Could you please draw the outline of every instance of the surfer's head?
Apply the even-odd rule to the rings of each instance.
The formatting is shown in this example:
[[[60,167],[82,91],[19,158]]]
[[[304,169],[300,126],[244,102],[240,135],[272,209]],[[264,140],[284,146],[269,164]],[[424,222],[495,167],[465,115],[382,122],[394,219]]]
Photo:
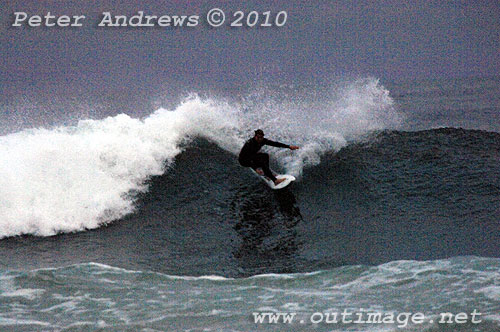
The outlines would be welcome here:
[[[264,132],[260,129],[255,130],[255,135],[254,137],[256,141],[260,143],[261,142],[263,141],[264,137]]]

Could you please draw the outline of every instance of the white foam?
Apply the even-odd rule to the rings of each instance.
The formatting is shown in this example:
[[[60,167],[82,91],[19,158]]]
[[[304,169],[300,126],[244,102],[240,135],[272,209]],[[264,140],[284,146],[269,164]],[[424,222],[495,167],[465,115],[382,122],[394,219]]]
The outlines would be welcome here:
[[[196,276],[198,277],[192,276],[186,276],[168,275],[164,275],[167,277],[171,279],[176,279],[190,281],[202,280],[219,281],[223,281],[236,280],[233,278],[229,278],[221,276],[216,275],[212,275]]]
[[[29,300],[33,300],[36,298],[41,296],[45,291],[42,289],[31,289],[25,288],[27,289],[18,289],[13,291],[0,293],[0,296],[7,297],[21,297],[25,298]]]
[[[500,302],[500,286],[493,285],[493,286],[484,287],[474,291],[476,293],[481,293],[485,296],[493,300],[498,301]],[[498,277],[498,273],[496,276]]]
[[[25,319],[17,319],[2,317],[0,315],[0,326],[8,326],[17,325],[15,326],[22,325],[34,325],[46,327],[50,327],[52,325],[49,323],[40,321]]]

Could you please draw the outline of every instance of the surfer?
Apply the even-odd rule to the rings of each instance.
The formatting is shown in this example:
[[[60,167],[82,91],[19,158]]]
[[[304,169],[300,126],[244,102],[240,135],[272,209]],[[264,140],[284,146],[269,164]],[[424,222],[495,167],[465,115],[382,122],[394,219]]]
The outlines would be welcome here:
[[[275,142],[264,138],[264,133],[261,129],[257,129],[254,136],[246,141],[240,152],[238,160],[241,165],[245,167],[250,167],[256,171],[260,175],[265,175],[273,181],[275,185],[277,185],[286,179],[278,179],[274,176],[269,167],[269,155],[266,153],[257,152],[265,145],[295,150],[300,148],[298,146],[283,144],[285,143]]]

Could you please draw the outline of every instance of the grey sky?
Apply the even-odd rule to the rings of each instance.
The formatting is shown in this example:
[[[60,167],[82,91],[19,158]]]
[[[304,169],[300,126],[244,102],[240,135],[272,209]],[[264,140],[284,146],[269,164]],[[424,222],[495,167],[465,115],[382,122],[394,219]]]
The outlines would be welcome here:
[[[141,1],[45,1],[2,1],[1,8],[0,84],[7,90],[48,84],[61,85],[70,83],[83,89],[99,89],[105,86],[119,87],[123,86],[143,88],[154,83],[175,82],[196,86],[214,82],[225,85],[244,83],[248,80],[306,81],[310,79],[325,79],[345,75],[351,76],[368,75],[390,80],[403,78],[428,78],[495,75],[499,74],[500,60],[500,3],[496,1],[214,1],[149,1],[146,5]],[[212,7],[219,7],[228,14],[239,9],[246,11],[288,11],[287,24],[281,28],[211,28],[205,24],[204,16]],[[109,11],[117,15],[133,15],[139,10],[152,15],[200,15],[200,25],[194,28],[97,28],[102,11]],[[86,15],[82,28],[11,28],[15,11],[23,11],[29,14]]]

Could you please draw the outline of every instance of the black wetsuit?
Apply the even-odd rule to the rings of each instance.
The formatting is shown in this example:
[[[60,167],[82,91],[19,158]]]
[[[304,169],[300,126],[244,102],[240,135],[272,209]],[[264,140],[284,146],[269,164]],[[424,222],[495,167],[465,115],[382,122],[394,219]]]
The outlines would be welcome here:
[[[290,146],[279,142],[275,142],[264,138],[261,143],[257,142],[253,137],[245,143],[240,152],[238,160],[241,165],[246,167],[250,167],[255,170],[258,168],[262,168],[264,174],[275,182],[276,178],[272,173],[269,167],[269,155],[266,153],[259,153],[258,151],[265,145],[284,148],[289,148]]]

